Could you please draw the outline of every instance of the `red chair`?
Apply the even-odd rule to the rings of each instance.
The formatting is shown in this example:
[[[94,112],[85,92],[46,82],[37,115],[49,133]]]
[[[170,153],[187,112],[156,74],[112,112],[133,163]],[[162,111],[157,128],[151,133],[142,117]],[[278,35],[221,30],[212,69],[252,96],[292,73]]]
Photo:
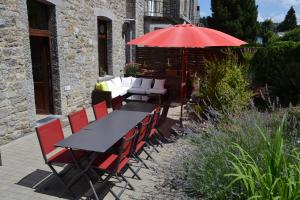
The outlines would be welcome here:
[[[73,164],[74,162],[73,158],[78,159],[79,159],[84,155],[83,151],[73,151],[73,153],[74,157],[72,157],[72,153],[69,149],[64,149],[57,151],[58,150],[54,145],[60,141],[64,139],[64,136],[60,120],[56,119],[48,123],[36,128],[36,131],[39,142],[41,148],[42,154],[46,164],[47,164],[54,174],[60,181],[65,187],[67,186],[65,182],[62,178],[62,174],[58,173],[53,166],[55,164]],[[74,195],[72,191],[69,189],[67,190],[71,193],[70,194]],[[57,152],[55,153],[53,155],[53,152]]]
[[[82,110],[69,114],[68,117],[71,128],[73,134],[76,133],[88,125],[88,118],[86,112],[87,111],[83,108]]]
[[[135,172],[133,177],[136,176],[140,179],[139,176],[136,175],[140,170],[143,164],[148,170],[148,167],[144,161],[140,158],[139,154],[143,151],[147,154],[147,156],[152,158],[154,160],[149,153],[145,150],[144,146],[147,145],[146,140],[147,135],[149,135],[149,134],[151,119],[150,115],[147,116],[147,117],[143,119],[139,126],[140,126],[139,132],[137,136],[136,143],[134,151],[132,155],[133,158],[139,162],[141,162],[141,164]]]
[[[93,105],[93,110],[95,117],[96,120],[98,120],[104,117],[108,114],[107,108],[106,101],[103,101],[95,105]]]
[[[101,185],[106,185],[106,182],[111,178],[115,176],[118,180],[120,176],[126,183],[126,184],[118,194],[117,194],[109,188],[108,187],[109,190],[113,195],[116,199],[120,199],[120,197],[127,187],[128,186],[133,190],[134,190],[133,186],[129,183],[127,179],[123,176],[123,171],[127,168],[125,167],[129,167],[131,168],[128,162],[133,152],[135,144],[135,140],[137,132],[137,128],[135,128],[131,130],[122,138],[121,144],[119,148],[118,154],[111,154],[101,155],[94,161],[93,165],[96,170],[99,169],[97,170],[103,171],[109,175],[103,180],[100,176],[101,181],[102,179]]]
[[[152,122],[151,127],[149,133],[149,135],[147,137],[147,142],[152,146],[154,150],[158,152],[157,148],[156,148],[152,142],[153,139],[156,143],[158,143],[162,148],[162,143],[159,137],[157,136],[159,135],[164,138],[164,137],[160,132],[158,128],[159,124],[161,108],[159,105],[155,110],[152,118]]]
[[[112,108],[113,110],[117,110],[121,109],[121,108],[123,105],[123,100],[124,100],[122,96],[118,96],[114,98],[113,98],[111,102],[112,104]]]

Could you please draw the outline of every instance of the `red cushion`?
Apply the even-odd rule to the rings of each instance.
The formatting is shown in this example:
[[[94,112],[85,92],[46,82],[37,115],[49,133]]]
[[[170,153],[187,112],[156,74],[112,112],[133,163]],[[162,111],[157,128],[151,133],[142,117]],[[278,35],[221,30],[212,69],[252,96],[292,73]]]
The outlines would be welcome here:
[[[126,157],[126,158],[123,159],[119,165],[117,172],[118,173],[125,167],[129,160],[130,159]]]
[[[94,166],[103,170],[107,170],[117,159],[118,156],[114,154],[102,154],[98,156],[95,160],[93,164],[93,166]]]
[[[156,135],[156,131],[158,131],[154,128],[152,128],[150,132],[149,137],[150,139],[155,133]]]
[[[110,172],[114,172],[116,166],[115,166],[118,156],[119,155],[111,154],[103,154],[99,156],[98,156],[94,162],[93,165],[94,166],[105,171]],[[129,158],[125,157],[120,163],[117,170],[117,174],[119,172],[125,167],[129,160]]]
[[[136,152],[137,152],[145,145],[145,141],[142,141],[138,143],[136,147]]]
[[[48,160],[48,162],[57,163],[72,163],[74,162],[71,154],[71,151],[67,149],[62,149],[62,150],[58,152],[51,156]],[[75,150],[77,151],[73,151],[75,158],[78,159],[83,156],[84,152],[85,151]]]

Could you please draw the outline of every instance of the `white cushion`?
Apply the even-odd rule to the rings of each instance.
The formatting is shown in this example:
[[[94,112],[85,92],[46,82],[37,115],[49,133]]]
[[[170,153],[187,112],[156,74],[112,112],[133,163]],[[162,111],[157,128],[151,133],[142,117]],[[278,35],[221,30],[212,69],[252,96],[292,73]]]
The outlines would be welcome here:
[[[166,94],[167,90],[168,89],[164,89],[158,90],[160,89],[152,89],[154,88],[147,90],[146,93],[149,94],[162,94],[162,95]]]
[[[142,81],[141,88],[146,89],[147,90],[151,88],[152,80],[153,79],[147,79],[143,78]]]
[[[108,88],[109,91],[113,91],[115,88],[115,87],[112,81],[110,80],[108,81],[106,81]]]
[[[122,77],[122,87],[131,87],[131,85],[132,77]]]
[[[134,88],[140,88],[141,87],[142,79],[140,78],[132,78],[131,86]]]
[[[114,82],[113,83],[115,88],[120,88],[122,85],[121,78],[120,77],[116,77],[110,81]]]
[[[138,94],[146,94],[146,90],[142,88],[133,88],[133,87],[128,90],[129,93]]]
[[[118,96],[125,96],[123,95],[127,94],[127,90],[130,88],[127,87],[121,87],[113,90],[111,96],[112,94],[112,98],[114,98]]]
[[[155,83],[154,84],[153,89],[163,90],[164,89],[165,79],[155,79]]]

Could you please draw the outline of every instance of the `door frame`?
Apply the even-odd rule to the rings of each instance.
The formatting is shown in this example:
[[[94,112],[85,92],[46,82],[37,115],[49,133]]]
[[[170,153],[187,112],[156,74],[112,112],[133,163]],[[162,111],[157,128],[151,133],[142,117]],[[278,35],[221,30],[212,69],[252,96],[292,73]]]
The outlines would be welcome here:
[[[51,31],[47,30],[43,30],[37,29],[29,28],[29,38],[32,37],[37,37],[48,38],[49,56],[49,63],[47,67],[48,69],[48,93],[49,113],[47,113],[48,114],[54,114],[56,113],[56,109],[54,105],[54,92],[53,87],[54,87],[53,83],[52,66],[52,45],[51,40],[52,36]],[[46,113],[36,113],[39,114],[46,114]],[[35,109],[37,110],[36,107]],[[50,78],[50,82],[49,80]]]

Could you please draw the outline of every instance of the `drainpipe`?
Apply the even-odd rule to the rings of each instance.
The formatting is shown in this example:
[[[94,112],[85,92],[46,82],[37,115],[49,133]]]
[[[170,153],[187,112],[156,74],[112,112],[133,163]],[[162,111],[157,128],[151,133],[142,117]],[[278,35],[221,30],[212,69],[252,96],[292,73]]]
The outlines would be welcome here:
[[[0,149],[0,166],[2,166],[1,151]]]

